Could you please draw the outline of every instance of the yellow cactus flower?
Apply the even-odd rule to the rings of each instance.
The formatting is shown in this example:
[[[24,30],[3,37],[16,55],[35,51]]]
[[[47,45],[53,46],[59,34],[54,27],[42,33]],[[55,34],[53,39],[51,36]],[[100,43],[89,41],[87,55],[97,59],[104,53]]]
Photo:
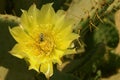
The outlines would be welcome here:
[[[36,5],[34,4],[30,7],[28,11],[22,10],[23,13],[20,19],[21,22],[20,25],[12,28],[13,29],[9,28],[11,34],[17,42],[16,44],[10,52],[13,55],[19,58],[23,59],[24,58],[28,63],[29,61],[29,69],[33,69],[39,72],[43,72],[48,79],[53,73],[53,64],[57,63],[57,64],[61,65],[62,63],[61,58],[69,53],[65,52],[69,49],[68,48],[73,40],[77,38],[78,38],[78,34],[76,34],[72,32],[73,28],[73,21],[65,18],[65,14],[63,10],[59,10],[55,13],[54,8],[53,10],[52,5],[51,3],[43,5],[43,6],[40,10],[36,8]]]

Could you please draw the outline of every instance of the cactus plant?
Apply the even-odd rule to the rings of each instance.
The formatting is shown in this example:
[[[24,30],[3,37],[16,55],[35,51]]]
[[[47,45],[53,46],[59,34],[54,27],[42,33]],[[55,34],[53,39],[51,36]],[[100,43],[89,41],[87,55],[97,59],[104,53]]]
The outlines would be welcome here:
[[[11,2],[7,0],[2,2],[8,5],[1,7],[4,9],[0,9],[5,11],[0,11],[2,14],[0,14],[0,34],[1,32],[0,39],[0,47],[3,49],[0,49],[0,65],[1,65],[11,70],[10,71],[10,72],[6,78],[6,80],[9,78],[9,80],[14,80],[12,79],[21,80],[26,80],[27,78],[30,80],[46,80],[45,76],[41,73],[39,74],[34,71],[27,71],[26,66],[27,66],[24,62],[10,55],[8,52],[13,46],[16,43],[10,35],[8,30],[8,26],[12,26],[13,27],[17,25],[19,25],[20,21],[19,15],[20,16],[22,12],[21,13],[20,9],[24,9],[27,10],[30,6],[31,4],[35,3],[40,10],[41,6],[47,3],[53,3],[53,7],[56,11],[60,9],[62,9],[66,10],[66,18],[72,18],[75,22],[74,28],[73,32],[79,34],[80,36],[79,38],[73,41],[73,46],[69,48],[71,48],[71,49],[75,48],[77,54],[69,55],[70,56],[65,56],[62,58],[63,64],[60,66],[54,65],[54,73],[50,80],[61,80],[59,79],[66,80],[98,80],[102,78],[103,77],[107,77],[104,75],[110,76],[113,74],[111,70],[117,71],[120,67],[119,63],[120,59],[119,55],[115,54],[114,50],[115,50],[119,42],[119,37],[118,30],[117,30],[114,18],[115,13],[120,9],[120,1],[118,0],[86,0],[88,1],[82,0],[21,0],[15,1],[17,0],[11,0]],[[16,70],[19,66],[25,68],[26,70],[21,72],[15,72]],[[12,64],[15,67],[10,67],[11,63],[12,60],[14,64]],[[17,67],[17,63],[19,62],[23,65],[22,66],[18,65]],[[14,76],[12,75],[19,76],[19,77],[14,78]],[[4,38],[9,38],[8,41]],[[8,62],[7,58],[10,58]],[[14,70],[13,75],[11,73]],[[23,78],[19,78],[22,76],[23,76]],[[25,76],[21,74],[23,73]],[[25,69],[21,68],[22,69],[24,70]],[[20,4],[25,4],[23,5]],[[10,13],[8,14],[5,13]],[[113,65],[114,62],[114,67]]]

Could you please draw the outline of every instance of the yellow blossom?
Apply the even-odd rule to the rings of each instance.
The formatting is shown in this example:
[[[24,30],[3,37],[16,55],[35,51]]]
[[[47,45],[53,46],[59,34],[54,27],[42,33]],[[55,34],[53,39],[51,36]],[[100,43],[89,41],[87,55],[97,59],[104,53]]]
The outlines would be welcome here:
[[[22,59],[24,58],[30,65],[29,64],[29,69],[33,69],[39,72],[40,72],[44,73],[47,78],[48,78],[53,75],[53,64],[57,63],[57,64],[61,65],[62,64],[61,59],[63,56],[69,54],[67,51],[68,51],[68,48],[73,40],[79,37],[78,36],[78,35],[72,32],[73,28],[73,21],[65,18],[65,14],[63,10],[59,10],[55,13],[54,9],[52,8],[52,4],[48,4],[44,5],[43,6],[40,10],[36,8],[36,6],[34,3],[29,9],[28,11],[22,10],[23,13],[20,20],[22,20],[21,21],[20,25],[12,28],[13,29],[9,28],[11,34],[17,42],[13,48],[10,52],[13,55],[17,57]]]

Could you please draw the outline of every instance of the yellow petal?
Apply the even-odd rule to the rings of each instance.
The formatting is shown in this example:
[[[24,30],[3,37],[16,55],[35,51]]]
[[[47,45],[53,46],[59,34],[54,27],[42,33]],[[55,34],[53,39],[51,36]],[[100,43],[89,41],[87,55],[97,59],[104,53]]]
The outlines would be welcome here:
[[[30,36],[28,36],[26,32],[20,27],[15,27],[11,29],[9,26],[9,30],[11,34],[18,43],[26,43],[30,40],[31,40]]]
[[[31,17],[29,16],[27,11],[23,10],[22,11],[23,13],[21,17],[21,25],[23,28],[24,29],[28,32],[32,31],[34,26],[33,27],[32,21],[33,23],[33,19],[29,18]]]
[[[37,19],[39,15],[39,12],[41,12],[37,9],[35,4],[34,4],[29,8],[28,12],[24,10],[22,10],[23,13],[21,17],[21,24],[25,30],[29,32],[33,31],[33,30],[35,27],[36,25],[37,27],[40,22],[38,24]]]
[[[39,9],[37,9],[35,4],[33,4],[29,9],[27,13],[27,15],[29,18],[30,24],[31,22],[31,27],[34,27],[34,25],[38,25],[37,20],[38,15],[39,17]]]
[[[37,9],[35,4],[34,4],[29,8],[28,12],[28,16],[33,20],[31,21],[37,22],[36,21],[37,16],[38,18],[39,13],[39,9]],[[34,20],[35,20],[35,21],[34,21]]]
[[[52,63],[58,63],[60,66],[62,63],[61,58],[64,54],[64,51],[57,49],[55,49],[52,57],[53,57],[52,61],[54,62]]]
[[[64,50],[68,48],[73,40],[77,39],[79,36],[78,34],[72,33],[65,31],[66,32],[62,32],[57,35],[56,36],[56,41],[55,39],[56,46],[59,50],[60,49]]]
[[[61,10],[58,10],[56,14],[55,15],[54,21],[54,25],[53,32],[54,30],[57,34],[63,27],[65,22],[66,22],[65,19],[65,11]],[[65,27],[64,26],[64,28],[65,28]]]
[[[41,22],[42,21],[42,24],[46,24],[44,23],[48,24],[52,24],[53,23],[54,15],[55,17],[55,12],[53,8],[52,9],[52,4],[50,3],[48,4],[43,5],[40,11],[40,15],[42,16],[38,16],[38,21]],[[41,19],[42,19],[43,20],[41,20]]]
[[[60,16],[65,15],[65,11],[63,10],[58,10],[56,13],[57,18],[60,18]]]
[[[41,64],[40,70],[42,71],[40,72],[43,72],[47,78],[48,78],[53,75],[53,66],[52,62],[49,61],[49,62]]]
[[[53,31],[56,32],[55,34],[59,32],[60,32],[64,25],[65,19],[65,15],[61,15],[63,16],[59,17],[59,19],[56,18],[54,22],[55,22],[54,26]],[[65,27],[64,26],[64,28],[65,28]]]
[[[22,45],[16,44],[11,51],[9,51],[11,54],[17,57],[22,59],[23,58],[27,56],[23,50],[24,50],[24,49]]]
[[[38,60],[36,59],[30,58],[27,60],[25,61],[28,61],[30,65],[29,66],[29,70],[33,69],[37,71],[38,72],[40,72],[39,67],[40,69],[40,64],[38,64]]]
[[[23,29],[27,29],[29,26],[29,16],[27,15],[27,11],[23,10],[22,11],[21,20],[20,18],[21,21],[21,25],[25,28]]]

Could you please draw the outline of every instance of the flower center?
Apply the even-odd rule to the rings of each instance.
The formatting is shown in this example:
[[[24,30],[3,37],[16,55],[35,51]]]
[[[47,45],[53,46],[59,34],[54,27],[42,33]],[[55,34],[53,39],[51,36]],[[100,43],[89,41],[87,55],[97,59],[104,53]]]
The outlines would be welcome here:
[[[37,47],[39,50],[40,54],[50,55],[50,54],[54,48],[54,43],[53,36],[47,33],[40,33],[38,43],[37,42]]]

